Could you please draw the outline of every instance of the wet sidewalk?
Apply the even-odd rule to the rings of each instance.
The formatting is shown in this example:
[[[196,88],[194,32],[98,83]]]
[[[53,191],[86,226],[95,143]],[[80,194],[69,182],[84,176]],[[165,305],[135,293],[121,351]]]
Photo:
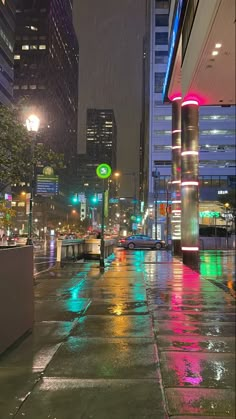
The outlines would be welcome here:
[[[109,263],[104,274],[100,274],[97,262],[72,264],[60,269],[38,275],[35,290],[35,326],[33,332],[0,358],[0,418],[57,419],[133,419],[229,418],[235,418],[235,301],[233,295],[233,255],[204,253],[201,275],[195,273],[165,251],[127,251],[119,249]],[[215,275],[214,266],[210,269],[208,257],[222,261],[222,270]]]

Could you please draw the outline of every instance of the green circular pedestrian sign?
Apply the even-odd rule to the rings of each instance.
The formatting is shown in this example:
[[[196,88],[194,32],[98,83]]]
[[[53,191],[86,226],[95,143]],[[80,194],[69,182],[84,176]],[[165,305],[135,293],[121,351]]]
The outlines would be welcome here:
[[[112,171],[111,167],[107,164],[105,163],[103,163],[99,165],[96,169],[96,173],[99,178],[105,179],[109,177],[111,175]]]

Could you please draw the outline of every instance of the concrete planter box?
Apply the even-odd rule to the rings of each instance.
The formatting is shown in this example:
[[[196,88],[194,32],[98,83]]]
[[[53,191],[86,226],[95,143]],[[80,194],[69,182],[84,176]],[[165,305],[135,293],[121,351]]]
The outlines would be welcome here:
[[[34,310],[33,303],[33,250],[32,246],[22,246],[24,247],[0,248],[0,353],[2,353],[18,339],[33,327]]]

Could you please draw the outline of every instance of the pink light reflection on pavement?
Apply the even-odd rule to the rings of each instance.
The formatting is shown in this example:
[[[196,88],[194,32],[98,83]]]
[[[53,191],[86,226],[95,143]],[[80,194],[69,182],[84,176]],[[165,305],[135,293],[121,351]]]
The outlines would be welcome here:
[[[189,292],[189,285],[192,285],[196,293],[199,294],[201,286],[199,273],[193,271],[186,266],[182,265],[182,276],[177,275],[178,280],[175,284],[175,267],[173,264],[173,285],[170,303],[170,309],[174,311],[179,311],[180,313],[178,321],[170,320],[170,325],[169,329],[173,331],[174,334],[181,335],[181,343],[185,349],[189,349],[190,351],[194,348],[195,351],[201,351],[201,348],[198,342],[191,340],[191,336],[185,336],[186,328],[191,331],[196,329],[196,325],[189,323],[186,326],[186,315],[182,309],[184,297],[184,294]],[[169,359],[168,366],[169,370],[175,371],[178,381],[178,385],[185,386],[183,385],[189,384],[193,386],[198,386],[203,380],[201,373],[201,365],[199,360],[193,352],[184,352],[179,354],[173,353],[173,358]],[[202,309],[200,305],[198,309]],[[179,362],[175,362],[177,358]]]

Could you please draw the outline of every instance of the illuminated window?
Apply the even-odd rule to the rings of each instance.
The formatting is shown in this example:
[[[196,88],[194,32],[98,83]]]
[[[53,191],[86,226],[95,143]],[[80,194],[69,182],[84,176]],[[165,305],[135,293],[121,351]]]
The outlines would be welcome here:
[[[204,130],[200,131],[200,134],[203,135],[213,135],[211,134],[216,135],[235,135],[235,130],[219,130],[215,129],[213,130]]]
[[[38,31],[38,28],[34,26],[26,26],[26,28],[31,30],[34,31]]]
[[[14,88],[14,90],[19,90],[19,85],[15,85]]]
[[[22,50],[29,50],[29,45],[22,45]]]
[[[200,119],[207,120],[222,120],[233,119],[236,117],[233,115],[204,115],[200,116]]]
[[[30,50],[37,50],[38,48],[38,46],[36,45],[30,45]]]
[[[19,55],[14,55],[14,60],[20,60],[21,56]]]
[[[154,130],[154,135],[170,135],[172,132],[169,130]]]
[[[172,116],[170,115],[155,115],[154,118],[155,121],[162,120],[172,120]]]
[[[46,45],[39,45],[39,50],[46,50]]]
[[[27,90],[28,88],[28,86],[26,85],[22,85],[21,88],[23,90]]]
[[[32,90],[34,90],[38,87],[35,85],[31,85],[28,87]]]

